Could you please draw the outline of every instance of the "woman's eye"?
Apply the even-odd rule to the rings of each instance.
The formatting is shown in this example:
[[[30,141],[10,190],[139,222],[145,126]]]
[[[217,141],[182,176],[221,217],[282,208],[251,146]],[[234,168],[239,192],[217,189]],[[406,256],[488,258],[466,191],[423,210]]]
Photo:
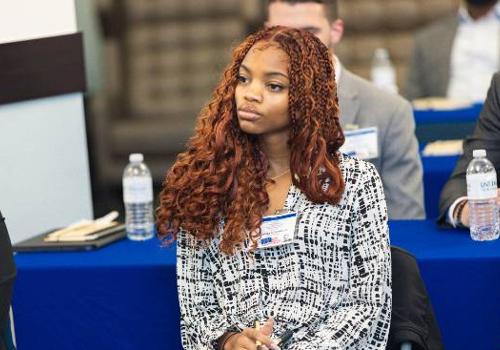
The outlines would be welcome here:
[[[282,86],[278,84],[270,84],[268,85],[270,89],[270,90],[274,92],[278,92],[282,90],[283,90],[283,86]]]
[[[246,83],[248,80],[246,77],[239,75],[237,78],[240,83]]]

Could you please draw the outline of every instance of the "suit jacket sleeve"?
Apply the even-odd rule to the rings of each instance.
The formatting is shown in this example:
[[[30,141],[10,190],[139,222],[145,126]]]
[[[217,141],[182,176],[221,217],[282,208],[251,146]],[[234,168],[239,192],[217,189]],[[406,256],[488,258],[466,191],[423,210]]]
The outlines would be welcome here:
[[[472,151],[475,149],[486,149],[487,153],[487,158],[492,162],[496,169],[497,175],[497,183],[500,170],[500,73],[496,73],[493,78],[484,106],[482,110],[477,124],[472,136],[465,140],[463,146],[463,154],[460,158],[450,178],[444,187],[441,193],[439,207],[440,211],[438,221],[440,225],[447,226],[446,217],[448,209],[453,202],[458,198],[467,194],[466,185],[466,170],[469,163],[472,158]]]
[[[415,136],[415,124],[411,105],[402,98],[393,112],[389,123],[384,134],[379,135],[383,140],[381,172],[388,206],[389,219],[421,219],[425,218],[423,187],[423,173],[421,160],[418,151],[418,143]]]

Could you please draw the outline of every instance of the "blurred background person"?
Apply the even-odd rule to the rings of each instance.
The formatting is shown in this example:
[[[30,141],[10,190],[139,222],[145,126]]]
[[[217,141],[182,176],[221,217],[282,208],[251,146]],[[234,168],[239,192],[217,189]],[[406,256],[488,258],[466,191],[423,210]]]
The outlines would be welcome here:
[[[418,152],[418,144],[414,132],[415,126],[411,105],[401,97],[376,88],[373,84],[352,73],[343,66],[335,55],[334,48],[341,40],[344,32],[344,21],[338,17],[337,0],[278,1],[270,0],[268,4],[267,26],[280,25],[304,29],[316,35],[330,50],[335,64],[339,103],[341,112],[340,121],[345,130],[375,127],[377,135],[376,157],[364,158],[375,165],[383,181],[390,219],[420,219],[425,218],[423,199],[422,166]]]
[[[473,102],[483,102],[485,98],[492,75],[499,69],[500,61],[500,4],[495,0],[466,0],[460,7],[457,13],[442,18],[429,25],[417,32],[405,93],[410,100],[427,97],[445,97],[456,100],[465,100]]]

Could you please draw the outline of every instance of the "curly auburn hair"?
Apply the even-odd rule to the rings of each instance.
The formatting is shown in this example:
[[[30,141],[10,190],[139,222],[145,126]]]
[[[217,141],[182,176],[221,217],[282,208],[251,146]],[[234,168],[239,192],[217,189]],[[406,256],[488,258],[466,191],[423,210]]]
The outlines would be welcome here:
[[[215,238],[222,222],[224,223],[219,249],[226,254],[234,254],[236,248],[241,248],[246,239],[251,239],[254,247],[260,235],[260,224],[269,204],[266,185],[273,182],[267,175],[268,161],[261,149],[256,136],[244,133],[239,127],[236,112],[235,93],[241,63],[251,48],[258,42],[266,42],[280,48],[289,58],[288,74],[290,82],[288,104],[290,123],[290,134],[288,143],[291,152],[290,165],[293,185],[300,189],[314,203],[339,203],[344,190],[344,182],[339,168],[338,149],[344,142],[344,136],[339,123],[339,111],[333,64],[329,50],[314,35],[302,30],[277,26],[262,30],[248,37],[233,52],[232,61],[225,70],[223,76],[210,101],[200,112],[194,134],[188,143],[186,151],[178,155],[176,162],[167,173],[160,196],[160,206],[156,209],[158,234],[168,245],[175,240],[180,228],[202,241],[209,241]]]

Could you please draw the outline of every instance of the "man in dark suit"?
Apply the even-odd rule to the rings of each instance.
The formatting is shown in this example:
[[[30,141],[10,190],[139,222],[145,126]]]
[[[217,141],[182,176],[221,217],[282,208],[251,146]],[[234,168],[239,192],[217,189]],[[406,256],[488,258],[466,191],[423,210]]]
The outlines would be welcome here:
[[[467,202],[466,171],[468,165],[472,158],[472,151],[475,149],[485,149],[487,153],[487,158],[494,164],[497,174],[497,184],[500,173],[500,72],[497,72],[493,77],[488,93],[486,101],[475,129],[473,135],[465,140],[464,145],[464,153],[460,158],[450,178],[446,184],[441,194],[440,203],[440,213],[438,221],[442,225],[462,226],[469,227],[469,207]]]

